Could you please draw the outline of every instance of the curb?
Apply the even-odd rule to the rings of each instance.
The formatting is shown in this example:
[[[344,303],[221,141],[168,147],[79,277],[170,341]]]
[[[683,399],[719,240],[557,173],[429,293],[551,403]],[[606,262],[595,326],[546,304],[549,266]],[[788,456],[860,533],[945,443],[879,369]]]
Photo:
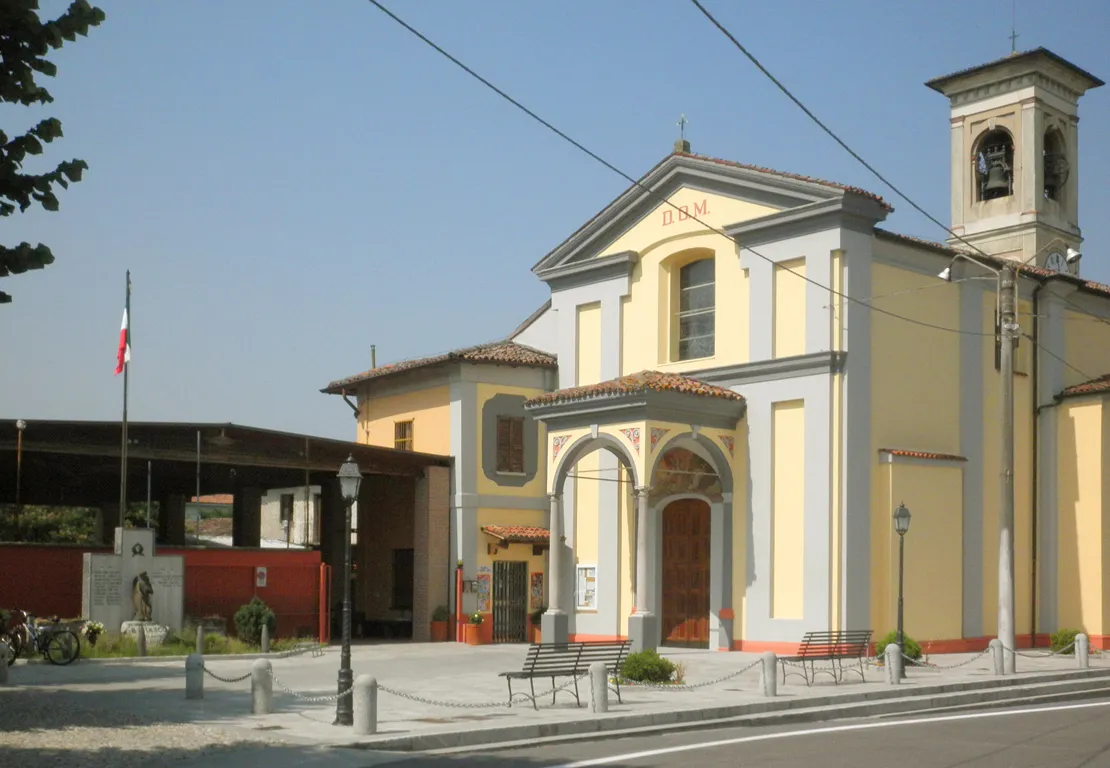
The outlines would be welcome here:
[[[634,714],[613,714],[559,722],[541,722],[510,726],[363,739],[329,745],[333,748],[362,749],[402,752],[431,752],[466,751],[471,748],[502,749],[547,743],[616,738],[647,733],[652,734],[738,725],[767,725],[844,719],[935,708],[951,704],[975,704],[1002,699],[1017,699],[1056,684],[1075,688],[1076,693],[1100,686],[1110,688],[1110,668],[1027,674],[952,683],[913,685],[878,685],[865,691],[800,699],[782,697],[740,705]]]

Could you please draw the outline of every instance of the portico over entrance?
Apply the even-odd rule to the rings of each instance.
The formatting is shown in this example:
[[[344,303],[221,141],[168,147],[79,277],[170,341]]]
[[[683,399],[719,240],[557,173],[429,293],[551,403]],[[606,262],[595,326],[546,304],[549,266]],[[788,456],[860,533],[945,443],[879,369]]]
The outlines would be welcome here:
[[[645,371],[605,382],[554,391],[526,402],[527,412],[546,426],[547,476],[550,511],[549,599],[541,630],[544,643],[628,636],[636,650],[657,647],[660,643],[731,649],[733,632],[734,498],[740,499],[734,478],[744,478],[746,438],[741,429],[746,405],[741,394],[678,374]]]

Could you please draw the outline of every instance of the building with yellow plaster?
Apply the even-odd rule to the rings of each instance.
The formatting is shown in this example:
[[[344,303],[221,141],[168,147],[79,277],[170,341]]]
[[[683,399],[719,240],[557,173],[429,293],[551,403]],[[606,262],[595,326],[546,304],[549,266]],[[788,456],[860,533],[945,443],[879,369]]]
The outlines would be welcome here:
[[[550,288],[550,300],[505,340],[447,355],[388,366],[331,384],[327,391],[356,397],[361,441],[450,454],[454,459],[452,555],[478,584],[477,608],[491,617],[493,639],[523,638],[527,611],[543,605],[542,639],[631,637],[638,648],[669,644],[722,649],[790,651],[808,630],[872,629],[877,637],[895,628],[898,544],[891,513],[902,502],[913,511],[905,562],[906,632],[936,652],[983,647],[996,629],[1001,436],[995,275],[959,256],[971,245],[982,263],[1018,262],[1019,344],[1015,352],[1015,557],[1018,640],[1026,645],[1061,627],[1084,628],[1101,647],[1106,606],[1103,530],[1110,360],[1110,288],[1079,276],[1078,99],[1103,82],[1041,48],[929,82],[950,100],[953,239],[945,245],[900,235],[879,227],[893,208],[876,194],[836,183],[693,154],[687,141],[537,263],[532,271]]]

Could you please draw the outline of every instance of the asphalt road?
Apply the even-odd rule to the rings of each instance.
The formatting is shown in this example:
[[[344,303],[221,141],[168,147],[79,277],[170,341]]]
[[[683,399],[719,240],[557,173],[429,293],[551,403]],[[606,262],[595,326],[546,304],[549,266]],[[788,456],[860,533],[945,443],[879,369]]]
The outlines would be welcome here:
[[[458,768],[480,766],[491,768],[585,768],[592,766],[639,768],[696,768],[702,766],[742,766],[746,768],[1050,768],[1110,768],[1110,699],[1049,707],[971,712],[944,716],[897,719],[871,719],[762,728],[713,729],[708,731],[541,746],[533,748],[452,756],[413,756],[384,764],[379,754],[367,760],[365,765],[390,765],[399,768]]]

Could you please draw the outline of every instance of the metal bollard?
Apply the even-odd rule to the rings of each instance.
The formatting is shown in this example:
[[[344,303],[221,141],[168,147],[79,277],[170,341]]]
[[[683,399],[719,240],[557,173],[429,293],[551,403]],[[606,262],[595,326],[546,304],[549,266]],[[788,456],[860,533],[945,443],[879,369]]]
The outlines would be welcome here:
[[[267,624],[263,624],[261,631],[261,653],[270,653],[270,632]]]
[[[884,649],[885,665],[887,677],[887,683],[893,685],[897,685],[901,683],[902,677],[903,660],[900,646],[896,643],[888,643]]]
[[[591,693],[591,711],[597,713],[603,713],[608,711],[608,674],[606,665],[602,662],[596,662],[590,665],[589,670]]]
[[[195,654],[204,654],[204,631],[203,626],[198,626],[196,629],[196,641]]]
[[[777,694],[777,657],[774,652],[768,651],[762,655],[761,678],[761,688],[765,697],[775,697]]]
[[[186,693],[186,699],[203,699],[204,695],[204,662],[202,654],[193,654],[187,656],[185,663]]]
[[[358,676],[355,680],[352,693],[353,701],[353,725],[354,733],[360,735],[377,734],[377,702],[378,684],[375,677],[363,674]]]
[[[147,654],[147,647],[145,630],[144,626],[140,626],[136,635],[137,655],[144,658]]]
[[[993,670],[995,675],[1004,675],[1005,671],[1003,653],[1003,646],[999,638],[992,638],[989,643],[989,648],[993,664]]]
[[[252,665],[251,678],[252,714],[271,714],[273,710],[273,692],[272,665],[268,659],[256,659]]]
[[[0,641],[0,685],[6,684],[8,680],[8,659],[9,647],[7,643]]]
[[[1089,667],[1089,638],[1085,633],[1079,633],[1075,639],[1075,655],[1077,662],[1077,666],[1081,669],[1085,669]]]

